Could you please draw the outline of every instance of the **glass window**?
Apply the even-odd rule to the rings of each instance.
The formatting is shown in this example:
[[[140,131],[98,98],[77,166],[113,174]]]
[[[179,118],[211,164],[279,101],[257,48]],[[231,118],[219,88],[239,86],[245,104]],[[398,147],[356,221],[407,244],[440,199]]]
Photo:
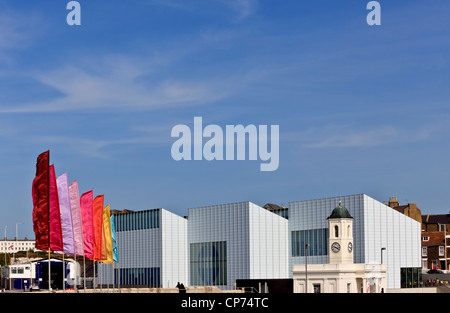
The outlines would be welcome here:
[[[422,256],[426,257],[427,255],[427,247],[422,247]]]
[[[291,232],[291,252],[293,257],[301,256],[305,256],[305,245],[309,244],[308,252],[308,256],[319,256],[328,254],[327,249],[328,228],[323,228],[321,229],[316,229],[295,231]]]
[[[156,209],[157,210],[143,211],[132,213],[127,213],[114,215],[115,219],[116,232],[134,230],[148,229],[155,228],[159,228],[159,214],[160,210]]]
[[[123,269],[114,269],[115,284],[117,284],[120,279],[120,284],[124,286],[140,286],[144,287],[157,288],[161,287],[160,272],[160,268],[125,268]]]
[[[227,285],[227,264],[226,241],[220,242],[194,243],[190,245],[190,271],[191,285],[196,286],[204,286]]]
[[[422,277],[421,272],[422,274],[422,269],[420,268],[401,268],[401,288],[419,288],[422,280]]]

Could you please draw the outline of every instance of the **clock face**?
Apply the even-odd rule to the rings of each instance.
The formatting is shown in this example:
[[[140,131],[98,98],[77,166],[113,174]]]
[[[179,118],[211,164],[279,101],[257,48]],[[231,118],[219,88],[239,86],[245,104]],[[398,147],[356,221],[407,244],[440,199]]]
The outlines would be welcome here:
[[[340,244],[338,242],[334,242],[331,247],[332,251],[336,253],[339,252],[340,248]]]
[[[349,242],[348,245],[348,251],[351,252],[353,247],[352,242]]]

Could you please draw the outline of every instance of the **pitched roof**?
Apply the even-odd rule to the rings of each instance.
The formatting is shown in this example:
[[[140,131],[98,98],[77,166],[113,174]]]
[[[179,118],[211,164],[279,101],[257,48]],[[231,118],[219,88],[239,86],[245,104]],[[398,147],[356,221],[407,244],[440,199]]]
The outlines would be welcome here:
[[[422,221],[423,223],[434,224],[449,224],[450,222],[450,214],[440,214],[436,215],[422,215]]]
[[[393,209],[403,214],[404,214],[404,210],[407,208],[408,208],[409,205],[401,205],[403,206],[399,206],[393,207]]]

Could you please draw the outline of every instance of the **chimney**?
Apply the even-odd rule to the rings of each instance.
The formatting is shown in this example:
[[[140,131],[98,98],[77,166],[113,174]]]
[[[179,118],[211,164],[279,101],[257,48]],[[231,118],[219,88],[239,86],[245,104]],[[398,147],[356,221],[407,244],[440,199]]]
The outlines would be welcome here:
[[[390,197],[389,200],[388,206],[392,208],[400,206],[399,205],[399,201],[398,203],[397,197]]]

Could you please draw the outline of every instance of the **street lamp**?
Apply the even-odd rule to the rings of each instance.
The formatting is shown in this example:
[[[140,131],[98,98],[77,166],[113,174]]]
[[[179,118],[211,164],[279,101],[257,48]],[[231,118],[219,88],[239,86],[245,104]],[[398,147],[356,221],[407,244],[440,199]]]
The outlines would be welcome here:
[[[7,269],[7,265],[6,248],[6,238],[7,240],[6,236],[7,236],[6,234],[7,226],[5,226],[5,235],[4,239],[5,241],[4,250],[5,266],[5,270]],[[2,277],[2,286],[3,292],[6,288],[6,282]],[[9,273],[8,276],[9,278]],[[5,272],[6,274],[6,271]],[[3,276],[3,273],[2,274]]]
[[[16,238],[15,236],[16,243],[16,247],[14,247],[13,253],[13,257],[14,263],[15,265],[15,254],[18,244],[17,245],[18,237],[18,225],[20,224],[24,224],[21,222],[17,222],[16,225]]]
[[[305,293],[308,293],[308,275],[307,277],[308,272],[307,270],[308,262],[307,258],[308,254],[307,249],[309,246],[309,244],[305,244],[305,257],[306,255],[305,262]]]
[[[23,222],[20,222],[16,223],[16,240],[18,240],[18,226],[19,224],[23,224]]]
[[[6,252],[6,245],[7,233],[6,234],[7,230],[7,226],[5,226],[5,238],[4,236],[5,240],[5,245],[4,250],[5,248],[4,253],[5,251],[5,266],[7,265]]]
[[[384,247],[382,247],[381,250],[381,264],[383,264],[383,251],[387,249]]]

